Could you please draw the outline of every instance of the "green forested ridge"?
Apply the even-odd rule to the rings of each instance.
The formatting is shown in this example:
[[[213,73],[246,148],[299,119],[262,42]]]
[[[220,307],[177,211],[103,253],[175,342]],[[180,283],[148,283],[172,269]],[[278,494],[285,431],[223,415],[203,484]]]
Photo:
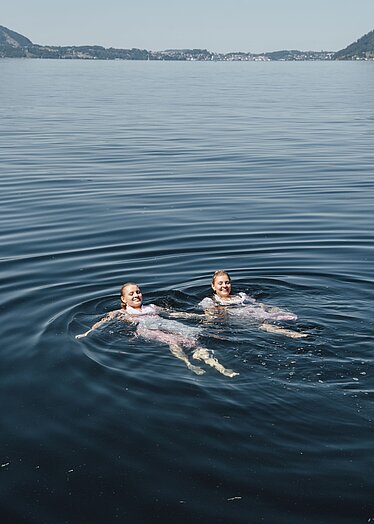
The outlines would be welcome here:
[[[22,35],[11,30],[3,26],[0,26],[0,46],[7,46],[15,48],[22,48],[32,44],[30,40]]]
[[[334,55],[334,59],[341,60],[364,59],[374,59],[374,29],[372,31],[366,34],[356,41],[345,48],[339,51]]]
[[[212,60],[225,61],[261,61],[280,60],[284,61],[297,60],[329,60],[374,59],[374,31],[372,31],[344,49],[336,53],[325,51],[311,51],[285,50],[259,54],[239,52],[233,52],[224,54],[211,52],[205,49],[172,49],[161,51],[150,51],[142,49],[124,49],[106,48],[97,45],[75,46],[42,46],[34,43],[24,36],[3,26],[0,26],[0,58],[49,58],[66,59],[131,60],[187,60],[208,61]]]

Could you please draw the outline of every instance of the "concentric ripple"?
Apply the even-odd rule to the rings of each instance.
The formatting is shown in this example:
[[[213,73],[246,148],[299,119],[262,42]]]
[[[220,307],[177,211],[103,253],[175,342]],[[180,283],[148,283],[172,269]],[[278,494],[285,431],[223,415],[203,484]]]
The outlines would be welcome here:
[[[166,522],[216,524],[260,522],[283,524],[355,524],[373,519],[373,320],[373,155],[374,115],[370,105],[373,74],[372,63],[174,63],[1,60],[2,84],[0,95],[1,224],[1,392],[3,421],[0,439],[2,486],[0,497],[4,522],[45,522],[79,524]],[[259,301],[294,312],[299,318],[283,325],[309,334],[306,339],[292,339],[261,331],[256,321],[235,318],[179,320],[184,325],[201,328],[200,342],[224,365],[241,374],[230,379],[205,366],[205,375],[195,375],[161,343],[137,336],[135,326],[113,321],[78,341],[75,337],[119,305],[119,287],[127,280],[142,286],[145,301],[180,311],[200,312],[198,303],[210,293],[211,274],[220,267],[230,271],[235,291],[245,291]]]

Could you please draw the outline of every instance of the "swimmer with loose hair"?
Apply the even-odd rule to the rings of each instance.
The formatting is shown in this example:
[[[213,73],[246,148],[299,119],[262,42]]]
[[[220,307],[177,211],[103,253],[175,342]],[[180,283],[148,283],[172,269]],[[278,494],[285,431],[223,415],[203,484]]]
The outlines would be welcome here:
[[[138,285],[132,282],[128,282],[121,287],[121,309],[110,312],[87,331],[75,337],[77,339],[84,337],[104,324],[115,319],[132,323],[137,325],[136,334],[148,340],[155,340],[167,344],[172,354],[185,363],[188,369],[199,375],[206,373],[201,367],[193,365],[189,360],[183,348],[192,349],[192,357],[214,368],[225,376],[233,377],[239,374],[230,369],[226,369],[212,354],[208,349],[199,346],[198,337],[202,331],[198,328],[186,325],[177,321],[168,319],[160,315],[162,313],[170,317],[179,318],[201,318],[201,315],[183,312],[171,312],[153,304],[143,305],[143,298],[142,293]]]
[[[292,338],[300,338],[307,337],[307,334],[287,329],[271,324],[272,321],[283,321],[296,320],[298,316],[287,311],[258,302],[247,294],[243,292],[233,295],[232,290],[231,278],[228,272],[224,270],[216,270],[213,275],[211,285],[213,292],[213,298],[205,297],[199,304],[204,310],[206,315],[210,317],[214,316],[219,312],[223,311],[237,318],[258,320],[260,323],[260,329],[271,333],[280,334]]]

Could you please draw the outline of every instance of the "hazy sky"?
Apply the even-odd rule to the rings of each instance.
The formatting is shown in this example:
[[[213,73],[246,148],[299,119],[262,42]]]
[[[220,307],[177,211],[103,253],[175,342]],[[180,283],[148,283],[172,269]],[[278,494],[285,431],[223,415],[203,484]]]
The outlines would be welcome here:
[[[340,50],[374,28],[374,0],[356,0],[352,3],[341,0],[255,0],[183,0],[65,0],[58,2],[47,0],[15,0],[4,2],[0,12],[0,24],[26,36],[35,43],[55,45],[73,45],[96,44],[107,47],[130,48],[134,47],[152,50],[162,50],[172,48],[205,48],[211,51],[222,52],[235,51],[258,52],[285,49],[314,50]]]

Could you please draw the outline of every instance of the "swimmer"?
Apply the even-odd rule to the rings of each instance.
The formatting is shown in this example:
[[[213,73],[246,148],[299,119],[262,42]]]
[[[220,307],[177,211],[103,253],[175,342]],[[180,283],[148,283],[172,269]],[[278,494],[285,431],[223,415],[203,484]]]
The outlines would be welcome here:
[[[279,334],[292,338],[303,338],[309,336],[306,334],[276,326],[269,322],[274,321],[297,320],[296,315],[276,307],[266,305],[257,301],[243,292],[233,295],[232,288],[231,279],[227,271],[223,270],[218,270],[213,275],[211,286],[213,290],[213,298],[205,297],[199,304],[204,310],[206,315],[210,317],[215,316],[220,312],[224,311],[237,318],[248,319],[253,319],[260,322],[259,328],[270,333]],[[231,307],[228,310],[227,306]]]
[[[143,299],[141,291],[137,284],[129,282],[121,287],[121,309],[110,312],[87,331],[74,337],[78,339],[84,337],[104,324],[115,319],[132,323],[137,325],[136,334],[148,340],[155,340],[167,344],[172,354],[185,363],[188,369],[199,375],[206,373],[202,368],[191,363],[183,348],[192,349],[192,355],[193,359],[201,361],[214,368],[225,376],[233,377],[239,374],[221,365],[208,349],[199,346],[198,340],[201,330],[161,316],[161,313],[178,318],[200,318],[205,316],[182,312],[171,312],[153,304],[143,305]]]

